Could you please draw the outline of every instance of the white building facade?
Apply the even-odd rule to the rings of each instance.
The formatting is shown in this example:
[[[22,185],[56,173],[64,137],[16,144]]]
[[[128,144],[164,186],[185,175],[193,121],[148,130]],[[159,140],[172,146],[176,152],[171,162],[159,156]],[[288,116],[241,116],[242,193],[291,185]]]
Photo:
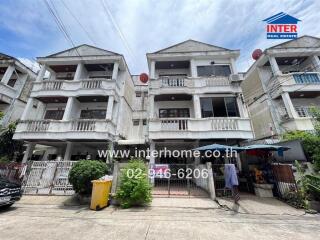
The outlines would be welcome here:
[[[142,83],[137,76],[131,76],[123,56],[106,50],[84,45],[45,57],[37,59],[42,66],[33,86],[29,100],[13,139],[26,141],[28,146],[23,160],[52,160],[57,159],[76,160],[88,158],[97,159],[99,149],[119,149],[150,148],[151,151],[156,149],[189,150],[195,147],[212,143],[235,145],[254,137],[247,109],[243,101],[240,85],[243,78],[237,71],[235,62],[240,54],[238,50],[231,50],[191,40],[189,40],[154,53],[147,54],[149,69],[149,83]],[[163,158],[150,156],[150,163],[187,163],[200,160],[189,158]],[[50,72],[50,78],[44,78],[46,72]]]
[[[320,62],[319,58],[320,54],[320,39],[309,36],[304,36],[297,39],[289,41],[273,47],[266,49],[260,57],[249,69],[241,86],[243,90],[245,101],[249,109],[254,130],[257,139],[261,139],[273,137],[277,137],[285,132],[297,130],[310,131],[314,130],[310,109],[311,107],[320,105]]]
[[[119,54],[87,45],[83,45],[45,57],[37,58],[42,67],[33,85],[30,97],[13,139],[26,141],[27,149],[23,161],[30,159],[39,160],[53,160],[57,159],[76,160],[89,158],[94,159],[99,159],[97,150],[113,149],[114,143],[121,139],[128,139],[132,123],[132,109],[134,93],[134,85],[123,56]],[[50,73],[49,79],[44,78],[46,71]],[[37,144],[37,152],[34,151]]]
[[[238,50],[231,50],[191,40],[189,40],[156,52],[147,54],[150,80],[148,93],[149,105],[149,124],[148,137],[151,150],[159,150],[165,148],[172,150],[189,150],[199,146],[216,143],[232,145],[254,138],[247,109],[243,102],[240,84],[243,76],[236,71],[236,60],[240,54]],[[187,163],[200,160],[183,157],[175,158],[158,157],[149,159],[151,163],[169,163],[173,161],[177,163]]]
[[[0,122],[0,126],[7,126],[10,122],[14,122],[20,119],[21,115],[22,115],[31,90],[31,83],[35,80],[36,74],[30,69],[22,63],[17,59],[8,55],[2,54],[0,52],[0,110],[4,115]]]

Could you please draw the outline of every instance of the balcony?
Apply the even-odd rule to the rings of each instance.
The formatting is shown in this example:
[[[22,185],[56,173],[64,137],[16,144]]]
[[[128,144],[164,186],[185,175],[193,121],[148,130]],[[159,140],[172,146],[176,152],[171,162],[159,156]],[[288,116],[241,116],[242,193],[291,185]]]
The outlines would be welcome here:
[[[284,92],[311,92],[320,91],[320,73],[316,72],[297,72],[293,73],[283,74],[282,75],[272,78],[267,86],[269,89],[273,89],[274,90],[272,94],[272,95],[275,99],[277,97],[281,94],[282,90]]]
[[[234,75],[230,75],[230,77],[219,76],[207,77],[192,77],[182,76],[176,75],[178,76],[167,76],[161,77],[150,82],[150,87],[151,91],[155,91],[154,94],[156,94],[160,91],[162,93],[186,93],[191,94],[195,92],[195,91],[200,92],[232,92],[237,91],[235,92],[241,91],[240,86],[236,84],[232,84],[234,82]]]
[[[78,81],[74,80],[56,80],[50,81],[34,82],[32,92],[30,97],[53,96],[61,95],[68,96],[75,96],[83,94],[106,95],[114,95],[120,88],[116,81],[109,79],[82,79]]]
[[[15,89],[7,85],[0,82],[0,102],[4,102],[8,104],[10,104],[12,100],[13,99],[17,97],[18,91]]]
[[[58,140],[75,140],[80,139],[87,140],[85,139],[106,140],[111,140],[115,134],[115,124],[108,120],[84,119],[79,119],[77,120],[68,121],[52,120],[29,120],[23,121],[18,124],[14,139],[35,140],[39,139]]]
[[[219,139],[223,138],[240,139],[249,139],[253,137],[250,120],[246,118],[225,118],[208,118],[204,119],[184,118],[171,118],[151,119],[149,123],[149,138],[152,139]]]

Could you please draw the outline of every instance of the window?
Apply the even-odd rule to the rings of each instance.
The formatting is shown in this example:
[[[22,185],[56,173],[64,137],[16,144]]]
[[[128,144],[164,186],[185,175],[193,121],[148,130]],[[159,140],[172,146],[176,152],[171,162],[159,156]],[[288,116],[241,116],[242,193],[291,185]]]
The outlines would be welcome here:
[[[9,86],[13,88],[15,86],[17,79],[10,79],[7,84]]]
[[[188,108],[173,108],[171,109],[160,109],[159,112],[159,117],[162,118],[188,118],[190,117],[190,113]]]
[[[136,92],[136,97],[141,97],[142,93],[141,95],[141,92]]]
[[[92,110],[82,110],[80,116],[81,119],[105,119],[106,117],[106,110],[96,109]]]
[[[238,117],[239,115],[236,99],[235,97],[216,97],[214,98],[201,98],[200,100],[201,104],[201,108],[202,118],[215,117]]]
[[[133,126],[139,126],[140,124],[140,120],[133,120]]]
[[[198,76],[202,76],[206,77],[211,76],[229,76],[231,73],[230,66],[228,65],[210,65],[208,66],[198,66],[197,68]]]
[[[63,119],[64,111],[65,110],[47,110],[45,114],[44,119],[51,120],[61,120]]]
[[[143,119],[143,125],[147,125],[147,119]]]

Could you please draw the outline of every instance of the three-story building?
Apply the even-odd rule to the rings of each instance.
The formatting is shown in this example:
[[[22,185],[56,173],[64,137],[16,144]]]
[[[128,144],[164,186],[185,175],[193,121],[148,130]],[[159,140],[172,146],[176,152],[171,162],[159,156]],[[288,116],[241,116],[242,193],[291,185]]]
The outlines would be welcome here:
[[[30,97],[13,139],[25,141],[28,145],[23,161],[26,161],[32,157],[36,144],[38,153],[33,159],[39,158],[45,160],[59,159],[74,160],[89,158],[95,159],[99,158],[97,150],[113,149],[113,143],[129,137],[132,123],[132,109],[134,98],[134,84],[123,56],[113,52],[87,45],[83,45],[45,57],[41,57],[37,59],[41,65],[41,69],[33,85]],[[44,77],[46,72],[50,73],[49,78]]]
[[[189,150],[198,146],[216,143],[235,145],[243,141],[254,138],[247,109],[243,101],[240,84],[243,79],[242,74],[239,74],[236,68],[236,60],[240,54],[239,50],[231,50],[192,40],[186,41],[156,52],[147,54],[150,78],[148,98],[149,102],[149,127],[148,136],[151,150],[166,148],[172,150]],[[186,158],[155,158],[151,156],[150,162],[165,163],[173,162],[185,163],[193,160]]]
[[[30,69],[17,59],[11,56],[4,54],[0,53],[0,110],[3,114],[3,117],[0,121],[0,126],[7,126],[10,122],[14,122],[20,119],[26,105],[27,100],[31,90],[31,83],[35,80],[36,74]]]
[[[320,106],[320,62],[319,58],[320,54],[320,39],[315,37],[307,36],[301,37],[266,49],[263,53],[250,68],[245,75],[245,79],[241,85],[244,93],[245,101],[248,106],[250,113],[256,138],[261,139],[265,138],[276,137],[288,131],[298,130],[309,131],[314,130],[310,110],[311,106]]]

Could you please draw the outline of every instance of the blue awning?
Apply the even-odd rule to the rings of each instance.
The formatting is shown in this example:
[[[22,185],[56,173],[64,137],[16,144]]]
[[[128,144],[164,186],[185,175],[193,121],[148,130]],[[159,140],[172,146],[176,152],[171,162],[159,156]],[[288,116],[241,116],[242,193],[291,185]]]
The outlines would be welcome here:
[[[224,145],[218,144],[210,144],[212,145],[208,145],[200,147],[193,149],[191,150],[204,151],[211,151],[209,150],[213,151],[215,150],[222,151],[226,151],[228,148],[228,151],[230,151],[234,150],[238,152],[245,150],[243,147],[231,146]]]

